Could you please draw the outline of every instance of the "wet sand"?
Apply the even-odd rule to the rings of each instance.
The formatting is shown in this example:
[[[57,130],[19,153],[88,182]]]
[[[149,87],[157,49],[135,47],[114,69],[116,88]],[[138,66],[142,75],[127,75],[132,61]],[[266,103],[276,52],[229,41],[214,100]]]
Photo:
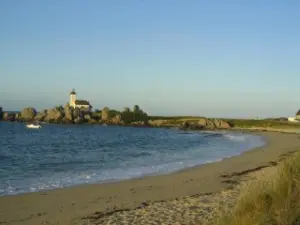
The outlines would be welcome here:
[[[266,137],[267,145],[247,152],[241,155],[225,159],[219,162],[211,163],[165,175],[153,176],[119,182],[103,184],[90,184],[41,192],[24,194],[13,196],[0,196],[0,224],[21,224],[25,225],[48,224],[59,224],[63,225],[76,224],[160,224],[177,224],[201,224],[207,217],[211,217],[215,203],[222,202],[229,205],[234,204],[234,199],[238,192],[239,182],[249,179],[249,175],[256,171],[265,170],[275,165],[281,159],[300,149],[300,143],[299,134],[291,134],[276,132],[255,132]]]

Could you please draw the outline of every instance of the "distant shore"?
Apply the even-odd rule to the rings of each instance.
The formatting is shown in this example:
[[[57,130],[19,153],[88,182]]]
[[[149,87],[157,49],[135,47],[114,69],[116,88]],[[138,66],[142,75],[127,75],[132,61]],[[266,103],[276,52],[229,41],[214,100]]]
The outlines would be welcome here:
[[[268,144],[262,147],[251,150],[240,155],[224,159],[222,161],[207,164],[166,175],[153,176],[112,183],[83,185],[41,192],[24,194],[13,196],[4,196],[0,197],[0,221],[4,224],[22,224],[26,225],[45,224],[95,224],[113,219],[116,215],[136,212],[137,208],[142,210],[145,214],[149,221],[152,219],[163,221],[168,219],[160,218],[152,218],[151,215],[154,206],[161,202],[160,207],[165,207],[167,214],[174,212],[174,217],[176,214],[177,200],[182,210],[182,201],[188,201],[192,198],[203,198],[228,188],[232,188],[238,182],[244,179],[247,174],[276,164],[282,158],[300,149],[299,135],[276,132],[260,132],[256,131],[254,134],[262,135],[266,139]],[[193,205],[187,205],[187,210],[193,211]],[[170,210],[170,205],[175,208]],[[199,213],[198,219],[202,220]],[[195,221],[197,216],[193,215]]]

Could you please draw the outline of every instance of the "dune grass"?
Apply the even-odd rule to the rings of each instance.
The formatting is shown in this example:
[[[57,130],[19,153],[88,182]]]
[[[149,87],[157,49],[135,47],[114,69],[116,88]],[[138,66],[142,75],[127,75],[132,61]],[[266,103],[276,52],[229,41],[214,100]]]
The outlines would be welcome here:
[[[284,161],[283,164],[278,167],[276,173],[272,176],[266,178],[251,182],[250,185],[243,190],[235,206],[229,214],[228,208],[222,211],[224,212],[211,223],[215,225],[296,225],[300,224],[300,155],[298,152],[297,154]]]

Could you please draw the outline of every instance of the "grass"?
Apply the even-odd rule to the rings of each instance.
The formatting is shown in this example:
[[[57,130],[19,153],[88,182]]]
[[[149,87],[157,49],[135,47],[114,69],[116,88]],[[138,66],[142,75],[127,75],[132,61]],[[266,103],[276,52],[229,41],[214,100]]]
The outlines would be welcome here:
[[[227,209],[224,210],[228,212],[223,212],[212,224],[217,225],[296,225],[300,224],[300,155],[298,152],[297,154],[288,159],[281,165],[278,168],[275,175],[260,180],[254,181],[246,188],[242,192],[235,206],[229,214]]]
[[[254,119],[233,119],[221,118],[221,120],[228,122],[232,127],[239,128],[275,128],[279,129],[292,128],[300,128],[300,123],[295,123],[277,119],[260,119],[262,120]],[[166,117],[160,116],[150,116],[149,119],[152,120],[166,120],[165,124],[175,125],[182,124],[183,121],[193,122],[197,122],[204,117],[183,116]],[[207,118],[210,119],[214,119],[212,118]]]
[[[300,128],[300,123],[296,123],[285,121],[281,121],[269,119],[260,120],[248,119],[222,119],[225,121],[229,123],[232,127],[247,128],[257,127],[272,128]]]

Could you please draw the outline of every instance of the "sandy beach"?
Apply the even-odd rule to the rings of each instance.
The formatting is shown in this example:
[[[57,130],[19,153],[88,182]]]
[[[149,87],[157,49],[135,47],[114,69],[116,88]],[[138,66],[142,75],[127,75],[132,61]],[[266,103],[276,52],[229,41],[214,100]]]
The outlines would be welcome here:
[[[300,143],[299,134],[292,134],[276,132],[263,132],[255,131],[256,134],[264,136],[267,142],[265,146],[248,151],[241,155],[225,159],[221,161],[207,164],[166,175],[152,176],[136,179],[104,184],[91,184],[40,192],[0,197],[0,224],[8,224],[12,225],[21,224],[25,225],[48,224],[59,224],[63,225],[76,224],[162,224],[201,224],[214,215],[214,211],[220,202],[225,205],[233,205],[238,194],[244,183],[254,178],[265,174],[276,165],[278,161],[300,149]]]

